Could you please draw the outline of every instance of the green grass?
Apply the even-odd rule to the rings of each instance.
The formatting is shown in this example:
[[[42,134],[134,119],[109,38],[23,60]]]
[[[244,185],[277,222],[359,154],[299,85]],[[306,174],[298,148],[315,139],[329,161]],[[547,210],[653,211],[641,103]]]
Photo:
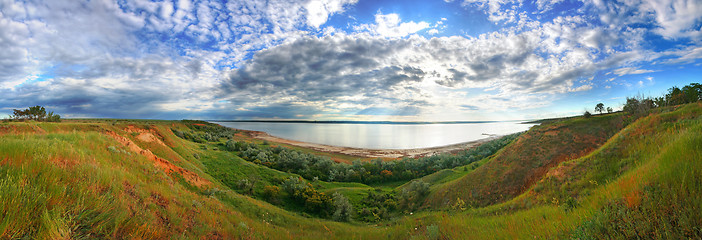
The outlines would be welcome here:
[[[180,121],[98,120],[68,120],[61,123],[0,123],[0,238],[78,239],[109,238],[164,239],[220,238],[283,239],[534,239],[570,238],[587,239],[614,238],[697,239],[702,237],[702,131],[702,104],[657,109],[648,116],[638,119],[616,113],[588,118],[573,118],[545,123],[531,130],[493,156],[467,166],[443,170],[421,178],[432,186],[427,203],[442,203],[418,212],[403,212],[388,221],[370,224],[356,222],[342,223],[312,217],[296,210],[294,205],[283,203],[280,207],[258,199],[263,187],[294,175],[247,162],[228,151],[212,150],[221,146],[216,143],[198,144],[178,138],[169,129],[187,129]],[[150,160],[107,136],[106,131],[116,132],[166,160],[213,182],[201,187],[192,186],[178,174],[167,174]],[[407,182],[397,182],[368,186],[361,183],[312,182],[315,188],[328,194],[339,191],[356,204],[370,191],[388,192],[399,189]],[[130,125],[155,131],[166,146],[140,140],[123,129]],[[238,181],[253,176],[259,179],[253,197],[239,193],[235,186]],[[471,190],[493,190],[503,195],[488,194],[484,200],[462,194]],[[469,204],[464,210],[451,207],[458,197]],[[477,177],[486,178],[472,183],[463,182]],[[451,194],[436,195],[443,191]]]
[[[587,118],[574,118],[548,124],[533,127],[514,142],[500,150],[493,158],[483,163],[473,171],[453,181],[448,182],[435,189],[427,199],[427,204],[434,208],[438,208],[452,206],[458,197],[473,206],[486,206],[508,200],[519,195],[529,188],[532,184],[542,178],[548,170],[562,162],[580,157],[594,150],[600,145],[604,144],[610,137],[624,127],[622,114],[611,114]]]

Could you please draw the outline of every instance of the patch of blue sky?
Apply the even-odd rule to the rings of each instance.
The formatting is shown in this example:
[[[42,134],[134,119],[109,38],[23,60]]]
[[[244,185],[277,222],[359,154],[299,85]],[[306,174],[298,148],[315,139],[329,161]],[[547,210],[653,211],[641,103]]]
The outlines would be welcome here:
[[[453,2],[412,0],[407,1],[399,0],[377,1],[361,0],[355,5],[348,7],[344,13],[332,15],[324,26],[330,26],[348,33],[356,32],[355,28],[360,24],[374,24],[376,14],[397,14],[400,18],[402,22],[427,22],[430,27],[418,33],[428,37],[433,37],[463,35],[476,36],[480,34],[497,30],[497,26],[487,20],[484,11],[473,8],[464,8],[458,0]],[[428,33],[429,30],[436,28],[439,32],[434,35]],[[442,22],[442,24],[437,26],[437,22]]]

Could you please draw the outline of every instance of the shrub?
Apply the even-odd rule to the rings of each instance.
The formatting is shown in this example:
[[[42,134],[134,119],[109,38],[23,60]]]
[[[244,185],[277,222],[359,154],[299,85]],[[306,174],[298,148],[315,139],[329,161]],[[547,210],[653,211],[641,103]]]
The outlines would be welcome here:
[[[334,220],[339,221],[348,221],[351,217],[352,211],[353,213],[353,208],[348,199],[343,195],[337,192],[336,191],[333,195],[333,199],[334,207],[335,210],[333,216],[332,216]]]
[[[263,197],[268,200],[271,201],[277,200],[280,194],[280,188],[277,186],[268,185],[263,188]]]
[[[407,187],[403,188],[399,195],[400,203],[401,207],[407,210],[413,210],[418,208],[417,204],[420,203],[421,199],[429,193],[429,184],[421,180],[413,180]]]

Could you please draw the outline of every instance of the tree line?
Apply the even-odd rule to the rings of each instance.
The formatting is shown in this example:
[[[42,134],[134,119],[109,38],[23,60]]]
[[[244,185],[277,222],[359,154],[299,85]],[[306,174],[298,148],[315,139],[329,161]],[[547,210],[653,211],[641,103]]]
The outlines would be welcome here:
[[[621,110],[629,114],[635,114],[646,113],[648,110],[660,107],[672,106],[702,101],[702,84],[696,83],[692,83],[680,88],[676,86],[669,88],[667,93],[662,96],[653,98],[640,96],[626,98],[626,102]],[[595,112],[602,114],[605,110],[603,103],[598,103],[595,107]],[[583,114],[586,118],[593,115],[587,110]],[[613,111],[611,107],[606,108],[607,113],[612,113]]]
[[[676,86],[669,88],[667,93],[664,96],[652,98],[648,97],[627,97],[626,102],[622,110],[630,114],[644,113],[651,109],[660,107],[677,105],[702,101],[702,85],[698,83],[692,83],[680,88]]]
[[[13,109],[13,115],[9,118],[10,120],[23,121],[31,120],[36,121],[57,122],[61,122],[61,118],[59,114],[56,114],[52,111],[47,113],[46,109],[41,106],[34,106],[23,110],[19,109]]]
[[[425,176],[441,170],[464,166],[492,155],[518,137],[522,133],[516,133],[484,143],[474,148],[455,154],[442,154],[418,158],[405,158],[394,161],[384,161],[377,159],[365,162],[358,160],[353,161],[352,164],[340,163],[335,162],[328,157],[320,156],[278,146],[274,147],[241,141],[228,140],[225,144],[225,149],[234,152],[245,160],[271,168],[286,172],[296,173],[307,179],[318,179],[326,181],[347,182],[356,182],[369,184],[396,181],[409,180]]]

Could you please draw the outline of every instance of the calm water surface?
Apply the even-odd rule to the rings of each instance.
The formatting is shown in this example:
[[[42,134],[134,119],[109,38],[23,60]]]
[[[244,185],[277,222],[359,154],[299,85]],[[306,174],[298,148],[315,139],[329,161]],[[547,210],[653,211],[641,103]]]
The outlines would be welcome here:
[[[374,149],[410,149],[442,146],[477,140],[488,137],[484,134],[492,134],[503,135],[527,130],[536,124],[522,124],[518,122],[465,123],[455,124],[364,124],[356,123],[352,124],[344,123],[281,123],[259,122],[212,122],[228,127],[247,130],[262,131],[274,136],[287,139],[305,142],[337,146]]]

